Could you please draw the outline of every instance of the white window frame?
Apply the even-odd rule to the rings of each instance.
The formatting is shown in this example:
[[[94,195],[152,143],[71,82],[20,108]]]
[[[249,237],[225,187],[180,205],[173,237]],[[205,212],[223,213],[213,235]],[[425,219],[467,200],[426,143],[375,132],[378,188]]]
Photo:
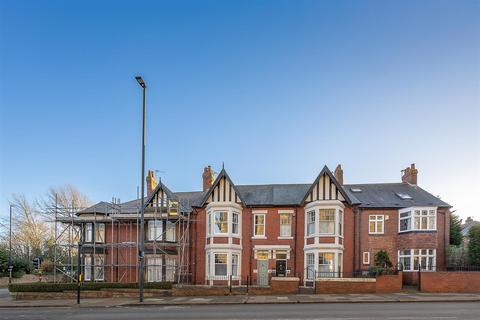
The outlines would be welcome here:
[[[84,256],[84,280],[87,281],[91,281],[92,279],[92,258],[90,254]]]
[[[168,220],[166,222],[166,226],[165,239],[166,241],[175,242],[176,240],[176,225],[175,223]]]
[[[148,233],[147,231],[148,237],[148,241],[162,241],[163,239],[163,221],[161,220],[148,220],[147,225]],[[160,232],[157,231],[160,230]]]
[[[229,221],[228,217],[229,215],[228,210],[218,210],[213,212],[213,234],[218,235],[224,235],[228,234],[229,230],[228,231],[229,225]],[[221,221],[219,222],[221,225],[226,224],[226,227],[225,232],[218,230],[218,232],[216,227],[217,225],[217,214],[220,214],[222,217],[222,214],[225,214],[226,218],[225,221]]]
[[[363,252],[362,259],[363,264],[366,265],[370,265],[370,252],[366,251],[367,252]]]
[[[313,252],[309,252],[304,256],[306,257],[305,260],[307,270],[305,275],[307,280],[314,280],[316,276],[316,274],[315,269],[316,271],[315,264],[316,260],[315,259],[315,253]]]
[[[321,208],[319,209],[318,210],[318,223],[319,227],[318,231],[319,235],[335,235],[335,231],[336,215],[337,210],[333,208]],[[320,212],[323,211],[324,211],[328,212],[329,216],[330,216],[333,211],[333,220],[321,220],[321,216]],[[333,225],[333,230],[330,232],[321,232],[321,227],[322,223],[330,225]]]
[[[316,210],[312,210],[307,212],[307,236],[312,236],[316,234]],[[310,227],[313,226],[313,230],[310,230]],[[313,216],[313,220],[312,218]]]
[[[105,233],[106,235],[105,228],[105,224],[103,223],[95,223],[95,242],[98,243],[104,243],[105,241]]]
[[[239,225],[240,214],[237,212],[232,212],[231,229],[232,234],[237,235],[239,235],[239,229],[240,223]],[[236,216],[236,220],[235,218]]]
[[[376,215],[378,214],[376,214],[369,215],[368,233],[371,234],[384,234],[385,224],[385,216],[382,214]],[[371,232],[370,227],[373,222],[374,226],[374,231],[372,231]],[[381,222],[381,230],[379,230],[379,222]]]
[[[340,209],[338,212],[339,217],[338,218],[338,235],[341,237],[343,237],[344,219],[344,214],[343,210]]]
[[[163,279],[163,260],[161,255],[149,255],[146,257],[147,277],[147,282],[161,282]]]
[[[207,214],[207,236],[210,236],[212,233],[212,214],[213,213],[209,212]]]
[[[93,223],[86,223],[85,226],[85,242],[93,242]]]
[[[95,281],[104,281],[105,279],[105,255],[101,254],[96,254],[94,257],[94,275]]]
[[[240,258],[238,253],[232,253],[231,256],[231,273],[232,277],[238,277],[239,265]],[[235,270],[234,268],[235,266]]]
[[[319,251],[317,255],[317,259],[318,273],[320,277],[325,278],[336,277],[337,275],[337,268],[336,255],[334,252],[324,251]],[[320,264],[320,256],[325,254],[332,255],[333,257],[332,262],[333,260],[333,264],[328,263],[328,264],[322,263],[324,264]],[[329,270],[330,271],[325,271],[321,270],[321,266],[328,266]]]
[[[266,214],[264,213],[254,213],[253,225],[254,233],[254,238],[265,238],[266,230]],[[263,233],[261,234],[257,234],[257,224],[258,226],[263,225]],[[261,216],[263,217],[263,223],[257,223],[257,217],[258,217]]]
[[[279,233],[280,237],[291,237],[292,235],[292,214],[283,212],[284,213],[279,213],[279,220],[280,228]],[[288,218],[288,224],[282,224],[282,215],[283,217],[287,216]]]
[[[437,207],[409,207],[411,208],[400,209],[398,215],[399,219],[398,228],[399,233],[414,231],[437,231]],[[411,227],[402,231],[401,228],[402,220],[410,220],[409,227]],[[426,228],[423,228],[422,225],[423,219],[426,219]],[[403,217],[401,215],[407,213],[409,214]],[[431,227],[431,222],[433,223],[433,227]],[[418,220],[418,226],[416,225]]]
[[[410,272],[418,271],[418,266],[415,266],[415,260],[418,259],[418,263],[420,263],[421,265],[422,259],[425,259],[425,266],[422,266],[422,271],[435,271],[436,267],[436,249],[406,249],[398,251],[398,263],[401,263],[402,258],[410,258],[410,265],[407,269],[403,263],[403,271]],[[404,253],[407,252],[409,253]]]
[[[228,266],[229,256],[227,252],[217,252],[213,253],[213,272],[215,277],[221,276],[219,277],[228,276]],[[225,274],[217,274],[216,265],[217,267],[216,258],[216,257],[220,255],[225,256],[225,263],[218,263],[218,265],[225,265]]]

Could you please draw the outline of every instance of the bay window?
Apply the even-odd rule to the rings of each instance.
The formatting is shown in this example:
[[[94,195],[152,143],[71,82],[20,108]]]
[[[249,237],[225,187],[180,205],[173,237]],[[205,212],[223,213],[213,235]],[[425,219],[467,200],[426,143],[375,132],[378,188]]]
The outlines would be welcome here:
[[[175,223],[170,221],[166,221],[166,241],[174,242],[175,240]]]
[[[319,212],[319,233],[322,234],[334,234],[335,226],[335,209],[320,209]]]
[[[399,232],[412,231],[436,231],[436,208],[408,208],[399,211]]]
[[[92,279],[92,271],[91,266],[92,268],[92,262],[91,255],[87,255],[85,256],[84,257],[84,277],[85,281],[91,281]]]
[[[150,282],[158,282],[162,281],[162,265],[163,265],[161,256],[148,256],[146,260],[147,260],[147,281]]]
[[[103,223],[96,223],[95,226],[95,242],[104,243],[105,241],[105,224]]]
[[[238,272],[239,256],[238,254],[232,254],[232,264],[231,269],[232,267],[231,275],[235,277],[238,276]]]
[[[339,212],[338,232],[338,234],[341,236],[343,236],[343,223],[344,219],[343,216],[343,212],[341,209]]]
[[[93,224],[91,223],[86,223],[85,226],[85,242],[92,242],[93,240]]]
[[[306,256],[306,264],[307,268],[306,275],[306,279],[311,280],[313,280],[315,277],[315,254],[313,253],[307,253]]]
[[[105,259],[104,255],[97,254],[96,256],[95,254],[95,259],[94,276],[94,280],[97,281],[103,281],[104,279],[104,265]]]

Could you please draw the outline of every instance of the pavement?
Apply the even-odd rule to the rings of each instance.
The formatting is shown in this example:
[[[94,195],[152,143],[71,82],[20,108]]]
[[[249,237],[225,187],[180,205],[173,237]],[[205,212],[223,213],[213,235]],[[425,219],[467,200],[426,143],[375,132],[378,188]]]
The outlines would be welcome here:
[[[51,307],[117,307],[121,306],[125,307],[132,306],[138,307],[145,306],[171,306],[194,305],[221,305],[244,304],[297,304],[320,303],[378,303],[401,302],[480,302],[480,294],[470,293],[442,293],[434,294],[415,292],[406,292],[387,294],[306,294],[284,295],[252,296],[241,295],[221,296],[183,297],[146,298],[143,303],[138,302],[138,299],[132,298],[110,298],[82,299],[80,305],[76,305],[76,300],[69,299],[63,300],[14,300],[4,289],[0,289],[0,308],[28,308]]]
[[[264,320],[277,319],[287,320],[310,319],[364,320],[368,319],[383,320],[434,320],[479,319],[480,306],[479,302],[453,302],[449,303],[433,302],[425,302],[419,303],[413,302],[410,303],[331,303],[289,304],[203,305],[161,306],[121,306],[113,308],[71,308],[67,307],[49,308],[12,308],[2,309],[0,313],[0,320],[17,320],[22,319],[37,320],[54,320],[58,319],[81,320],[102,320],[106,319],[125,320],[137,319],[141,320],[154,319],[200,319],[204,320],[247,319],[253,320],[260,319]]]

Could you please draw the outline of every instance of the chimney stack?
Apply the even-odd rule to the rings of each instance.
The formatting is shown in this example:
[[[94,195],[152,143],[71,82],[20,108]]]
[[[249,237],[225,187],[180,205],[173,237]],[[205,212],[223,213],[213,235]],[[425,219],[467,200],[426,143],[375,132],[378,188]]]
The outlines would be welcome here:
[[[334,176],[337,181],[338,181],[340,185],[343,185],[343,170],[341,166],[341,164],[338,164],[334,172]]]
[[[417,177],[418,171],[415,167],[415,164],[413,163],[412,162],[411,166],[406,168],[407,169],[402,170],[402,178],[401,178],[403,183],[408,183],[413,185],[417,185]]]
[[[210,165],[206,167],[205,167],[202,175],[203,181],[203,191],[205,191],[209,189],[213,183],[214,181],[214,173]]]
[[[156,187],[157,186],[157,182],[156,180],[154,171],[150,170],[149,169],[146,178],[147,192],[147,196],[151,196],[151,195]]]

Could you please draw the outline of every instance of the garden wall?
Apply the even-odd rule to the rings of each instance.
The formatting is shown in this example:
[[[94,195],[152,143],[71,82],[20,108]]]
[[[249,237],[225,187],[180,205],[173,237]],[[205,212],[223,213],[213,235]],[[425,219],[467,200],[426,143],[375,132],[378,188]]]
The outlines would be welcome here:
[[[480,272],[422,272],[420,275],[420,289],[422,292],[439,293],[443,292],[462,293],[467,293],[480,292]]]

